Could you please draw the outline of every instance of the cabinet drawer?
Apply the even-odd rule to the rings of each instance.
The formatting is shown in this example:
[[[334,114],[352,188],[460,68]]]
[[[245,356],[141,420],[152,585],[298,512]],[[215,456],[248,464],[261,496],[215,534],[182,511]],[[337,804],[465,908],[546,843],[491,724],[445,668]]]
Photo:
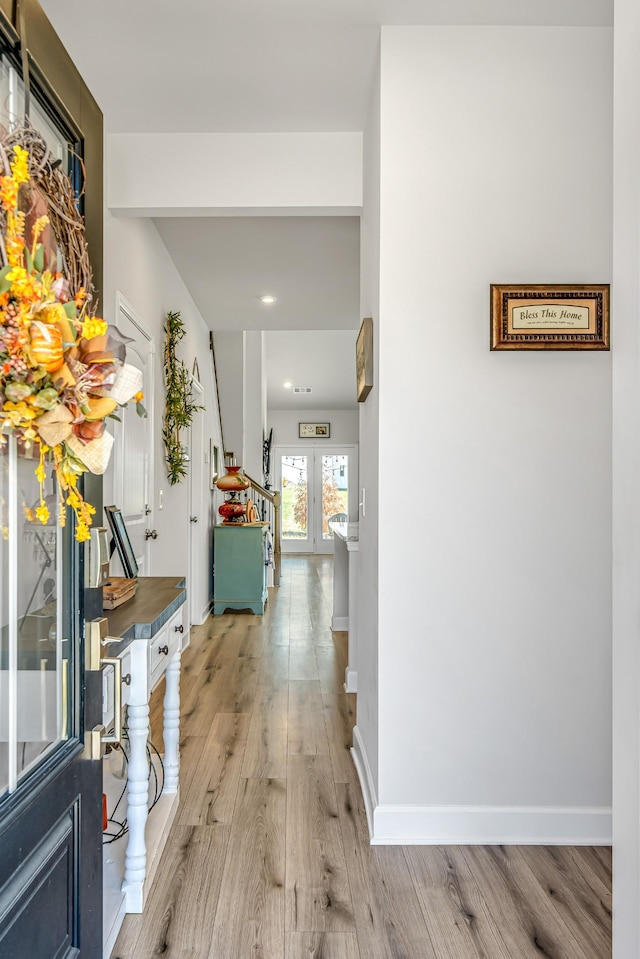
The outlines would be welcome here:
[[[167,665],[175,653],[181,648],[183,633],[183,607],[180,608],[151,641],[149,649],[149,664],[150,676],[149,691],[153,690],[166,671]]]
[[[122,701],[123,705],[127,705],[130,700],[131,678],[131,650],[127,650],[121,655],[122,667]],[[129,683],[126,682],[126,677],[129,677]]]

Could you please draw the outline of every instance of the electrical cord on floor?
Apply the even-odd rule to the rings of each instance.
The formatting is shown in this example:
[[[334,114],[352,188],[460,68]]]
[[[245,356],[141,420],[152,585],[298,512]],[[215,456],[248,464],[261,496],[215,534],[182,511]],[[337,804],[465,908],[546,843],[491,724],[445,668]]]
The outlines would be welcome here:
[[[103,846],[118,840],[128,833],[128,824],[126,816],[122,822],[114,818],[126,793],[127,785],[125,773],[129,763],[128,745],[126,748],[125,743],[129,744],[128,727],[123,727],[123,741],[120,745],[120,749],[123,759],[123,775],[125,779],[125,784],[111,813],[106,821],[117,828],[115,832],[105,831],[103,835]],[[155,745],[148,741],[146,750],[149,770],[149,784],[153,775],[154,782],[153,799],[148,807],[148,813],[152,810],[159,800],[164,788],[164,766],[161,754]],[[152,761],[152,751],[156,756],[160,766],[161,774],[160,781],[158,777],[158,772],[156,763]]]

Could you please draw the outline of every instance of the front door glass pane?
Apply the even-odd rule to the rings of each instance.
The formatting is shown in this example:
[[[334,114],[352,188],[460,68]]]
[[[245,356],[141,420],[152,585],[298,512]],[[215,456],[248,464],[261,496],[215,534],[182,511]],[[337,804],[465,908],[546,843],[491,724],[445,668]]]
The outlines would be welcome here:
[[[42,492],[35,472],[39,447],[26,449],[5,435],[0,450],[0,796],[16,789],[18,783],[56,746],[71,735],[70,704],[72,687],[69,636],[73,625],[69,601],[63,604],[62,573],[70,561],[70,530],[60,530],[57,525],[59,512],[56,486],[51,465],[47,465]],[[5,126],[22,117],[24,110],[24,84],[12,67],[4,61],[0,64],[0,99],[4,106]],[[42,133],[51,151],[67,170],[71,156],[66,138],[32,97],[30,119],[34,127]],[[47,265],[54,270],[64,270],[62,254],[49,230],[42,235]],[[28,229],[36,217],[47,212],[46,198],[37,191],[27,215]],[[49,515],[43,525],[34,511],[45,503]],[[69,584],[69,568],[64,582]]]
[[[0,454],[0,505],[1,509],[0,572],[2,583],[0,614],[2,641],[2,657],[0,673],[0,747],[1,791],[11,790],[57,744],[68,737],[69,646],[63,634],[61,603],[62,532],[57,525],[59,510],[52,466],[48,464],[42,491],[34,471],[38,462],[33,450],[20,450],[14,438],[7,438]],[[47,520],[42,524],[35,510]]]
[[[333,533],[329,526],[329,522],[348,522],[348,455],[322,455],[322,540],[328,540],[333,539]]]
[[[281,460],[282,506],[282,540],[305,540],[308,536],[308,456],[284,455]]]

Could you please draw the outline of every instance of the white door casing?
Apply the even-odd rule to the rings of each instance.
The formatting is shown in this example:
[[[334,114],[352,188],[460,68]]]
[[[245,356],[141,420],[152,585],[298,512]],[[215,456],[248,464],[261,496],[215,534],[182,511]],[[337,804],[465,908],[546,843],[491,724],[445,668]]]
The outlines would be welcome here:
[[[130,340],[127,344],[127,363],[137,366],[143,373],[144,406],[147,412],[147,418],[138,416],[135,402],[131,402],[118,413],[121,422],[113,421],[114,449],[114,462],[113,485],[115,505],[121,509],[123,517],[139,567],[140,575],[151,575],[150,540],[145,538],[145,530],[153,525],[153,393],[153,357],[155,347],[152,335],[132,306],[121,293],[116,292],[116,328]]]

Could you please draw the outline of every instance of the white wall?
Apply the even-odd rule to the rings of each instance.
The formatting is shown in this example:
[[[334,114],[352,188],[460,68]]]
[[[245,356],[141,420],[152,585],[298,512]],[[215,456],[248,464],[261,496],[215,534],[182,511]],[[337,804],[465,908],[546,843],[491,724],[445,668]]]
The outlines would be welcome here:
[[[108,206],[126,216],[160,216],[265,215],[307,214],[324,216],[358,214],[361,204],[362,136],[359,132],[319,133],[172,133],[109,134],[108,139],[106,181]],[[181,176],[167,176],[167,161],[180,155]]]
[[[614,904],[613,959],[636,959],[640,954],[640,634],[639,584],[640,580],[640,376],[640,63],[640,8],[635,0],[617,0],[615,29],[614,180],[613,359],[614,382],[613,403],[613,521],[613,572],[614,810]]]
[[[173,487],[168,484],[161,431],[164,402],[164,381],[162,365],[163,327],[166,311],[179,311],[187,329],[178,353],[191,371],[196,355],[204,388],[205,422],[205,437],[212,437],[214,442],[221,447],[219,420],[215,395],[207,329],[151,220],[132,220],[113,217],[107,209],[105,214],[104,289],[102,311],[108,321],[115,322],[116,291],[120,291],[153,334],[155,341],[154,373],[155,413],[153,427],[154,447],[152,513],[149,517],[149,526],[158,529],[158,539],[151,543],[150,575],[186,575],[188,563],[188,479]],[[208,537],[203,537],[202,568],[211,569]],[[105,476],[105,502],[109,502],[112,480],[109,471]],[[163,490],[163,510],[159,509],[159,490]],[[207,494],[209,510],[213,507],[212,498]]]
[[[374,385],[364,403],[359,408],[359,450],[360,488],[365,490],[365,515],[360,508],[359,520],[358,583],[358,666],[357,687],[358,695],[357,730],[354,734],[355,755],[358,762],[369,768],[360,772],[369,782],[365,793],[369,817],[376,802],[378,782],[378,515],[380,360],[379,351],[380,309],[380,65],[378,60],[364,138],[363,189],[363,211],[361,221],[361,317],[373,317]]]
[[[611,280],[611,31],[606,28],[389,28],[382,30],[380,358],[379,385],[381,482],[391,506],[379,513],[379,804],[375,827],[378,840],[606,840],[610,830],[611,780],[611,355],[604,352],[489,352],[489,282],[604,282]],[[411,502],[404,517],[391,505],[400,492]],[[417,480],[410,488],[397,486],[404,470]]]
[[[340,445],[347,444],[357,444],[359,439],[358,422],[358,410],[308,410],[301,411],[291,410],[268,410],[267,420],[268,430],[273,429],[273,444],[280,446],[326,446],[330,444]],[[300,439],[298,435],[298,426],[300,422],[329,422],[331,431],[329,440],[323,439],[316,440]]]

